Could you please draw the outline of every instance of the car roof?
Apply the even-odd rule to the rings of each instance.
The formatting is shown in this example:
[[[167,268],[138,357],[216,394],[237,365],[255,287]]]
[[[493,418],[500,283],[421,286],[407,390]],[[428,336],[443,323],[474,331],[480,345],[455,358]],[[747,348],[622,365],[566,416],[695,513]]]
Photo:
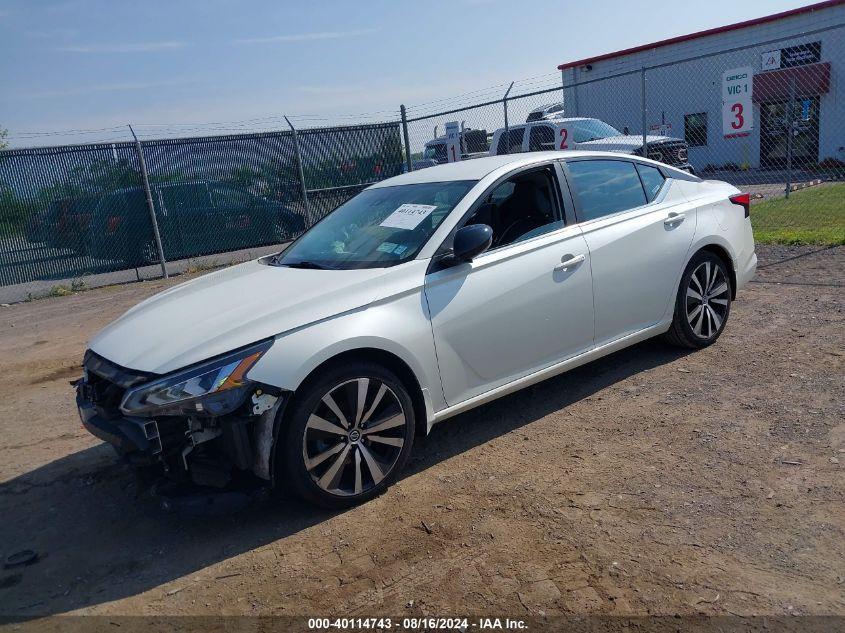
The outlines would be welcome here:
[[[444,182],[467,180],[480,180],[495,171],[505,167],[516,168],[550,160],[558,160],[567,158],[595,156],[617,158],[625,158],[625,154],[591,151],[558,151],[533,152],[503,155],[489,156],[440,165],[410,172],[381,181],[370,187],[375,188],[419,183]]]
[[[535,126],[541,124],[551,124],[567,122],[584,121],[600,120],[593,117],[555,117],[540,119],[528,122],[517,123],[510,125],[508,129],[519,129],[531,126]],[[499,133],[503,132],[506,129],[503,127],[498,129],[494,132]]]

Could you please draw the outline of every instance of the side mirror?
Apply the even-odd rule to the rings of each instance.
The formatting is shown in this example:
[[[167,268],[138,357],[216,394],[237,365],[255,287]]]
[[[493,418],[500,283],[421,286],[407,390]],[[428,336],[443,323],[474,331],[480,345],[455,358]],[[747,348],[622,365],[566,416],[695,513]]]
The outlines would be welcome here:
[[[456,261],[461,261],[468,262],[485,251],[491,246],[493,237],[493,231],[491,227],[485,224],[475,224],[462,227],[455,233],[453,244],[453,256]]]
[[[630,133],[628,125],[627,127],[626,125],[623,129],[623,134],[625,135],[629,135]]]

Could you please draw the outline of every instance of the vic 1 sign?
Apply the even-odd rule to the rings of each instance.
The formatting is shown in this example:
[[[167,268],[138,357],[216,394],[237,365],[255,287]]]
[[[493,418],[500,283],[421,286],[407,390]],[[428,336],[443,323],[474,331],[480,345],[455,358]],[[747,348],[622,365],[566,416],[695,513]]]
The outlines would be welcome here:
[[[456,162],[461,160],[461,146],[460,131],[458,122],[448,122],[445,124],[446,132],[446,142],[447,158],[448,162]]]
[[[725,138],[731,138],[749,135],[753,127],[753,107],[752,103],[753,81],[753,69],[749,67],[740,67],[723,72],[722,87],[722,109],[723,131]]]

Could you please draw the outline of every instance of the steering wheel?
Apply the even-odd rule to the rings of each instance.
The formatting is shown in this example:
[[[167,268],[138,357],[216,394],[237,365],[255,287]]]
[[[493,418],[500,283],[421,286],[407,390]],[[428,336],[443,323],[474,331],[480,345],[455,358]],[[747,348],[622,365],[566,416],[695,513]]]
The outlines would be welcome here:
[[[497,246],[510,243],[514,241],[522,235],[542,225],[536,216],[529,216],[516,219],[502,232],[498,240],[494,240]]]

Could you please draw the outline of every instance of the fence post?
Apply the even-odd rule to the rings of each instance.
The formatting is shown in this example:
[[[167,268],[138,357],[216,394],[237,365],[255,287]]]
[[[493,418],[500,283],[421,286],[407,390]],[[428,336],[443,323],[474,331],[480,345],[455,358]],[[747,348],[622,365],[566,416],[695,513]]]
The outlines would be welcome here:
[[[400,105],[401,124],[402,122],[403,135],[406,153],[406,163],[408,172],[413,171],[413,165],[409,140],[408,126],[406,108],[404,104]]]
[[[647,126],[647,112],[646,89],[646,70],[644,66],[641,70],[641,106],[642,128],[642,156],[648,158]]]
[[[289,120],[287,116],[284,117],[292,132],[292,136],[295,150],[295,154],[298,170],[304,206],[305,216],[310,220],[312,219],[308,199],[302,159],[298,139],[297,131]]]
[[[505,153],[510,153],[509,125],[508,115],[508,111],[507,102],[508,96],[514,84],[513,80],[503,97],[504,126],[505,130],[504,132],[505,136]]]
[[[786,117],[787,146],[786,148],[787,168],[785,188],[785,198],[789,198],[791,188],[792,170],[793,137],[795,121],[795,108],[796,86],[795,76],[790,79],[789,98],[789,102],[786,109]]]
[[[566,87],[565,76],[565,70],[561,70],[561,102],[564,107],[564,114],[569,112],[568,108],[568,104],[566,102],[565,91]]]
[[[135,146],[139,161],[143,187],[145,191],[146,199],[155,241],[161,267],[162,275],[165,280],[169,278],[166,266],[166,262],[161,238],[150,187],[148,173],[142,146],[130,123],[128,126],[135,142]]]

